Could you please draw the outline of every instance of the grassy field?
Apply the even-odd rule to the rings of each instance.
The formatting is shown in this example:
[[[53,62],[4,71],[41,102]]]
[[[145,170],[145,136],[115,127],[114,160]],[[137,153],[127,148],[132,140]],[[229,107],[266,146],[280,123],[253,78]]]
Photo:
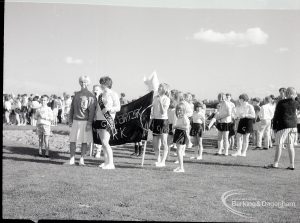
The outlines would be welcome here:
[[[22,135],[24,130],[31,131],[24,127],[21,131],[13,127],[4,127],[3,134],[3,156],[2,163],[3,171],[2,218],[29,219],[36,221],[42,219],[114,220],[153,221],[204,221],[251,222],[299,222],[300,218],[300,178],[299,145],[296,149],[296,168],[293,172],[285,169],[289,164],[287,151],[283,151],[279,169],[263,169],[264,164],[272,163],[274,155],[274,149],[266,151],[254,151],[250,149],[246,157],[215,156],[217,149],[206,142],[202,161],[188,159],[192,152],[188,150],[185,160],[185,173],[173,173],[175,157],[171,154],[170,158],[165,168],[158,168],[154,166],[155,158],[149,144],[146,154],[144,167],[141,167],[141,158],[129,157],[135,148],[130,144],[114,147],[115,170],[103,170],[98,167],[100,160],[93,157],[86,157],[86,167],[62,165],[70,158],[67,150],[52,148],[50,160],[36,156],[38,149],[35,144],[25,144],[20,140],[14,140],[6,136],[13,130]],[[294,202],[295,206],[289,207],[268,206],[258,207],[248,206],[234,207],[235,210],[248,214],[248,218],[230,212],[223,203],[221,198],[224,193],[236,189],[244,190],[244,195],[238,194],[229,197],[226,203],[231,204],[234,199],[239,200],[254,198],[258,201],[271,203],[282,202]],[[54,134],[63,135],[67,141],[67,127],[55,127]],[[206,138],[212,138],[211,134]]]

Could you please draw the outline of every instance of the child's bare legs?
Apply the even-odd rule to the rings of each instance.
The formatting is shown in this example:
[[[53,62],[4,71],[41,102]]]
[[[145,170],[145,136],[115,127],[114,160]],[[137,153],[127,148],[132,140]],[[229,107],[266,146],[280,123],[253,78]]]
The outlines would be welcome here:
[[[11,123],[10,122],[10,117],[9,119],[10,113],[11,112],[6,111],[5,114],[6,125],[7,124]]]
[[[103,169],[113,169],[115,168],[113,158],[113,152],[111,146],[109,144],[110,134],[107,130],[103,129],[101,129],[100,132],[100,138],[102,143],[103,151],[105,151],[107,154],[106,162],[107,164],[103,166]]]
[[[203,159],[202,158],[203,150],[202,137],[199,137],[199,150],[200,148],[199,152],[199,156],[196,158],[199,160]]]
[[[161,144],[161,138],[159,136],[153,135],[153,144],[155,155],[157,158],[157,162],[158,164],[161,160],[160,150]]]
[[[294,142],[290,142],[292,143],[289,143],[288,148],[289,157],[290,161],[290,166],[288,167],[295,168],[294,162],[295,158]]]
[[[244,156],[245,158],[246,154],[248,147],[249,143],[249,139],[250,133],[245,133],[247,134],[243,135],[243,139],[242,152],[241,156]]]
[[[165,166],[165,162],[169,151],[168,146],[167,140],[168,134],[162,134],[161,139],[163,146],[164,150],[162,159],[161,161],[161,165],[164,166]]]
[[[231,155],[234,156],[240,156],[241,154],[243,142],[243,135],[239,133],[237,133],[237,151]]]
[[[86,153],[87,147],[87,143],[82,143],[81,148],[81,155],[79,165],[85,165],[84,162],[84,158]]]
[[[169,156],[171,151],[171,148],[173,144],[173,136],[172,135],[168,135],[167,138],[168,145],[168,149],[167,160],[169,160]]]
[[[221,131],[218,131],[218,154],[222,154],[223,146],[223,135]]]
[[[39,135],[39,154],[41,157],[42,153],[42,146],[43,148],[44,139],[43,135]]]
[[[74,165],[75,163],[75,156],[76,146],[76,142],[70,142],[70,165]]]
[[[45,150],[46,150],[45,155],[46,157],[49,156],[49,136],[47,135],[44,136]]]
[[[195,146],[196,144],[194,152],[194,156],[190,157],[190,159],[196,159],[194,158],[198,157],[199,153],[199,136],[197,136],[199,135],[195,136]]]
[[[184,172],[183,161],[183,151],[184,145],[181,145],[177,144],[177,150],[179,163],[179,167],[178,167],[172,171],[176,172]]]
[[[234,150],[235,140],[234,136],[231,136],[229,139],[229,148],[230,150]]]
[[[93,144],[96,148],[96,153],[95,157],[98,158],[102,157],[101,156],[102,145],[97,144]]]
[[[16,113],[15,118],[16,116],[17,125],[20,126],[20,115]]]

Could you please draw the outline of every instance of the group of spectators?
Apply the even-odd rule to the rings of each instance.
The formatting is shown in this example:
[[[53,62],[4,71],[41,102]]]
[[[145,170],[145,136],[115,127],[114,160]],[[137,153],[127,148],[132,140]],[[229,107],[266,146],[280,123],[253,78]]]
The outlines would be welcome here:
[[[14,124],[18,126],[24,126],[29,125],[36,126],[36,121],[34,118],[36,111],[42,106],[41,101],[42,100],[41,96],[32,94],[29,96],[26,94],[21,95],[21,94],[15,95],[17,96],[5,94],[3,96],[3,109],[4,123],[7,125],[12,125]],[[56,95],[51,95],[47,104],[48,107],[50,107],[53,113],[53,120],[51,123],[52,126],[56,126],[59,123],[64,123],[68,124],[68,117],[73,96],[67,95],[69,94],[64,94],[61,98]]]

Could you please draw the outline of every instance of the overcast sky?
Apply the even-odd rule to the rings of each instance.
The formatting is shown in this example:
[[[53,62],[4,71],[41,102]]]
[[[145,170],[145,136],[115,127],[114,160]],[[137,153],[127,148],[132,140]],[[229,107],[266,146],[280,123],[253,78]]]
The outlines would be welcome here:
[[[101,76],[108,75],[113,79],[113,88],[119,93],[124,92],[131,100],[147,93],[142,77],[148,76],[156,69],[159,81],[168,83],[172,88],[193,93],[200,99],[216,99],[218,92],[230,92],[236,99],[240,93],[248,93],[250,97],[263,97],[269,94],[278,95],[278,87],[294,86],[300,92],[300,10],[268,10],[216,9],[148,7],[134,7],[75,4],[47,4],[7,2],[5,6],[4,51],[4,93],[27,93],[50,94],[55,93],[60,95],[64,92],[72,93],[79,89],[78,76],[85,74],[90,76],[93,84],[97,84]]]

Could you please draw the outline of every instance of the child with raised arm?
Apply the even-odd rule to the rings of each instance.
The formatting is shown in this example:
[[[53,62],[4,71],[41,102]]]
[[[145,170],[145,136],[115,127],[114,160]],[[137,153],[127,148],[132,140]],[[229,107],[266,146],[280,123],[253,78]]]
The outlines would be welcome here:
[[[38,109],[34,115],[34,119],[37,119],[36,125],[37,129],[37,134],[39,137],[39,156],[42,156],[42,150],[44,144],[45,146],[45,151],[46,149],[45,155],[48,159],[49,155],[49,141],[50,131],[51,121],[53,121],[53,113],[51,108],[47,106],[47,105],[49,98],[46,94],[41,97],[41,102],[42,104],[40,108]]]
[[[177,152],[180,166],[173,170],[175,172],[184,172],[183,161],[183,156],[185,145],[187,141],[187,131],[190,127],[190,121],[185,113],[186,113],[186,111],[185,104],[181,102],[176,107],[175,114],[176,112],[176,118],[173,127],[175,130],[173,141],[177,146]]]
[[[201,102],[196,102],[194,105],[194,110],[192,118],[193,120],[191,129],[190,134],[190,136],[195,137],[196,141],[196,143],[195,156],[190,157],[190,159],[194,159],[201,160],[203,151],[202,138],[203,131],[205,131],[204,127],[205,125],[205,111]]]

